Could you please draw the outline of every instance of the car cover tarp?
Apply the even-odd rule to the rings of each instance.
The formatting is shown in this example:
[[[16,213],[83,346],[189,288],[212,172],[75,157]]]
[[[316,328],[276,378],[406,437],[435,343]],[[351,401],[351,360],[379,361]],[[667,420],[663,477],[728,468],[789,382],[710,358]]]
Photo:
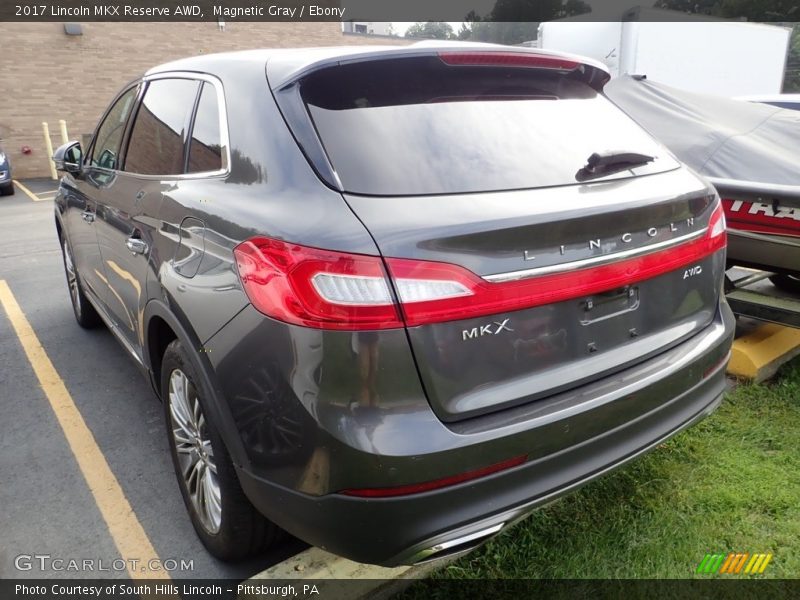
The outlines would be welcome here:
[[[605,92],[610,99],[670,149],[678,158],[701,174],[714,180],[718,178],[777,186],[797,186],[797,197],[800,198],[800,112],[776,107],[718,96],[688,92],[636,76],[620,76],[605,86]]]

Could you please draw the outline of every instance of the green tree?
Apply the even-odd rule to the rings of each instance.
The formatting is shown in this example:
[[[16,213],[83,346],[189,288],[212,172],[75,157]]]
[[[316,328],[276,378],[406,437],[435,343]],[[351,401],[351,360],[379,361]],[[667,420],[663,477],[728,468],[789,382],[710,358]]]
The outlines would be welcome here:
[[[796,0],[720,0],[718,15],[727,18],[744,18],[750,21],[795,21],[800,18],[800,10]]]
[[[457,39],[506,44],[516,44],[536,39],[539,22],[591,12],[591,7],[583,0],[497,0],[491,13],[482,19],[472,11],[466,16],[465,21],[457,35]]]
[[[421,38],[426,39],[440,39],[444,40],[453,39],[456,37],[450,24],[446,22],[418,22],[408,28],[405,34],[405,37]]]
[[[497,0],[491,13],[491,21],[502,22],[539,22],[556,18],[560,15],[562,8],[562,0]]]
[[[458,38],[464,40],[505,44],[512,45],[536,39],[539,22],[510,22],[476,21],[467,24],[459,30]]]
[[[687,13],[711,15],[718,11],[720,0],[657,0],[654,5],[654,8],[672,10]]]
[[[561,12],[561,16],[568,17],[591,13],[591,6],[582,0],[566,0],[563,5]]]

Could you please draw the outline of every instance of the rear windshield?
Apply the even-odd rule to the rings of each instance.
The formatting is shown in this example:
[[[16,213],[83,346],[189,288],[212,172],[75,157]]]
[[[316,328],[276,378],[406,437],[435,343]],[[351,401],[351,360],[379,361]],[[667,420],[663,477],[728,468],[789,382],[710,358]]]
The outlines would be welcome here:
[[[329,158],[347,192],[376,195],[413,195],[493,191],[576,184],[576,174],[592,153],[621,150],[656,156],[656,160],[642,167],[609,175],[603,179],[625,177],[668,170],[677,166],[663,148],[592,87],[569,75],[533,69],[478,66],[447,66],[436,56],[362,62],[329,68],[311,74],[302,81],[301,94]]]

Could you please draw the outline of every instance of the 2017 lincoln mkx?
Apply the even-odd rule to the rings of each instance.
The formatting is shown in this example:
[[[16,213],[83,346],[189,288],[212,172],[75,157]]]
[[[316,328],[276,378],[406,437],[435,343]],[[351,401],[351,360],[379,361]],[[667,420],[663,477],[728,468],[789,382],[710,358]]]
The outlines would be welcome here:
[[[609,73],[598,62],[544,51],[483,45],[422,45],[272,50],[201,56],[159,66],[123,88],[105,113],[88,147],[66,143],[54,157],[63,173],[55,213],[74,314],[82,327],[104,322],[138,363],[161,399],[179,487],[197,533],[214,556],[239,559],[275,542],[280,530],[353,560],[388,565],[412,563],[469,549],[541,505],[637,457],[714,410],[722,398],[734,320],[721,294],[727,231],[715,189],[681,164],[602,94]]]

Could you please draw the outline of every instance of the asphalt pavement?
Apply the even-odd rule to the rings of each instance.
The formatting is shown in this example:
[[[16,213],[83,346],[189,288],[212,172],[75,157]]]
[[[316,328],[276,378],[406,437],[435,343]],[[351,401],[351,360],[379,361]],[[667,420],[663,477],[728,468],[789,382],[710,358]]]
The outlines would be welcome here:
[[[290,539],[281,548],[241,564],[231,565],[213,559],[198,541],[183,505],[169,456],[162,406],[135,364],[107,329],[84,330],[77,325],[72,313],[54,222],[52,199],[58,184],[47,179],[21,182],[29,194],[19,188],[13,197],[0,197],[0,286],[7,284],[6,304],[0,306],[0,505],[0,578],[129,577],[129,567],[121,568],[120,558],[136,558],[137,540],[144,539],[173,578],[248,578],[305,548],[304,544]],[[102,498],[115,498],[103,487],[112,487],[130,503],[130,514],[110,515],[104,512]],[[113,476],[92,487],[93,475],[105,462]],[[20,322],[30,324],[32,335],[20,334]],[[70,400],[77,412],[69,413],[62,405]],[[22,314],[9,315],[14,300]],[[73,570],[73,560],[92,567]],[[137,522],[144,533],[136,538]],[[123,525],[113,528],[114,518]]]

